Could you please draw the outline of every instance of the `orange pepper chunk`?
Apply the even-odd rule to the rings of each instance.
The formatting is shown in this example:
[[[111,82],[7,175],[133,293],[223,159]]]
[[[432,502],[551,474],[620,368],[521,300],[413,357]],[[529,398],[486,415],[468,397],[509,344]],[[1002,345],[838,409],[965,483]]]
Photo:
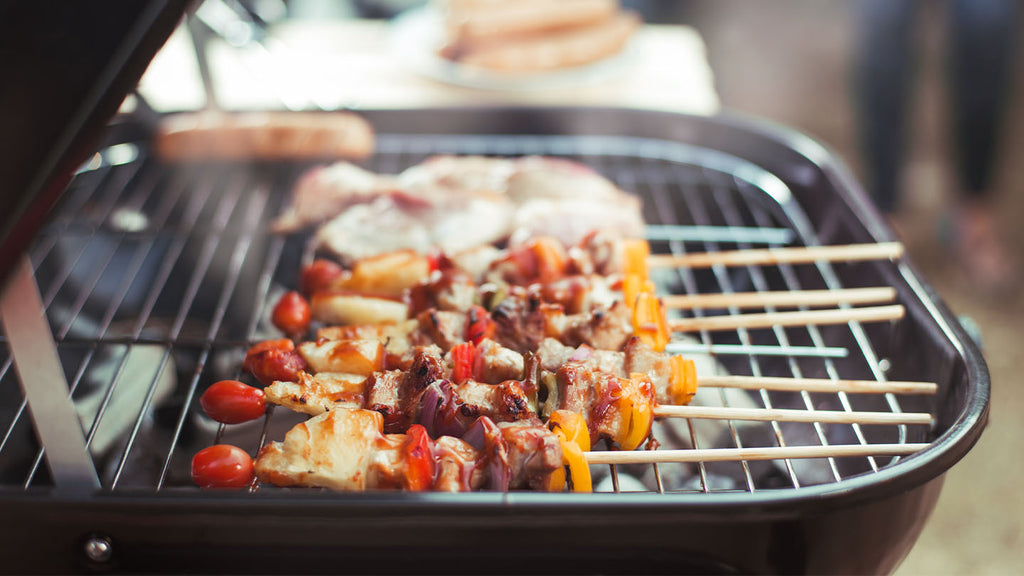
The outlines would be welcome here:
[[[634,334],[655,351],[663,351],[670,339],[670,333],[663,306],[659,299],[652,294],[641,292],[636,299],[636,304],[633,310],[633,326]]]
[[[653,401],[654,389],[649,377],[643,374],[633,373],[629,379],[620,379],[623,388],[619,406],[621,413],[626,416],[620,437],[615,439],[622,450],[633,450],[639,447],[650,434],[653,421]]]
[[[563,433],[566,440],[576,443],[582,451],[588,451],[592,446],[587,422],[581,414],[567,410],[555,410],[550,416],[548,420],[548,427],[557,434],[559,432]]]
[[[637,296],[642,293],[655,294],[655,285],[649,280],[636,275],[628,275],[623,278],[622,283],[623,301],[630,310],[635,310]]]
[[[674,404],[679,405],[685,405],[689,403],[696,392],[698,384],[696,369],[696,365],[694,361],[680,356],[672,356],[670,360],[669,393]]]
[[[592,480],[584,452],[591,447],[589,432],[586,421],[581,414],[565,410],[555,410],[549,418],[548,426],[559,438],[562,454],[563,467],[552,474],[549,483],[549,490],[558,491],[564,487],[567,478],[572,480],[572,490],[578,492],[592,492]]]
[[[623,272],[625,276],[635,275],[645,280],[649,277],[647,261],[650,254],[650,249],[648,244],[645,240],[639,239],[628,239],[623,241]]]

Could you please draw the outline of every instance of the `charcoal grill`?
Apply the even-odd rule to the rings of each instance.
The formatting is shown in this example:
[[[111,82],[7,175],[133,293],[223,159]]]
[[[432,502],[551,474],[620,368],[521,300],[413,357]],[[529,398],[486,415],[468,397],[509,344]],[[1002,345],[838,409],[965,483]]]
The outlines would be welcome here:
[[[5,302],[16,298],[17,318],[8,312],[0,368],[0,501],[5,513],[3,547],[10,571],[116,569],[128,571],[359,572],[889,572],[908,552],[938,498],[944,472],[970,450],[987,420],[989,382],[984,360],[947,309],[907,261],[758,266],[667,271],[657,278],[663,294],[894,286],[907,315],[897,322],[703,332],[675,345],[685,353],[710,353],[720,368],[734,374],[932,381],[939,385],[934,396],[710,391],[712,400],[800,410],[927,412],[933,425],[858,425],[684,421],[671,428],[656,424],[655,438],[708,448],[929,444],[911,455],[840,457],[592,467],[601,478],[596,493],[349,494],[264,487],[245,493],[203,492],[187,476],[191,454],[215,442],[231,442],[253,453],[297,421],[282,408],[257,423],[220,427],[202,415],[197,398],[215,380],[239,377],[244,350],[254,341],[278,335],[266,319],[278,293],[295,285],[309,235],[271,235],[266,230],[308,163],[164,163],[148,150],[155,118],[137,115],[117,118],[97,155],[81,169],[28,252],[30,264],[10,281]],[[675,239],[651,241],[654,252],[686,253],[770,246],[869,243],[893,239],[880,217],[842,166],[821,145],[785,129],[731,116],[706,118],[639,110],[564,108],[365,110],[380,134],[378,150],[366,167],[393,173],[435,154],[552,155],[585,162],[644,200],[644,218]],[[71,404],[41,392],[63,377],[70,389]],[[42,378],[19,378],[10,350],[33,352],[18,368]],[[696,317],[724,312],[695,310]]]

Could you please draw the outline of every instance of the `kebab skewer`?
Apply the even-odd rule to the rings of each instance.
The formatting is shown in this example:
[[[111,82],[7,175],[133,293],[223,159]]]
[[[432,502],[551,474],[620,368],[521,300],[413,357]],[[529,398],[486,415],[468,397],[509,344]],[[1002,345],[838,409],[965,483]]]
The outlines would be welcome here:
[[[423,439],[406,441],[402,434],[387,435],[387,442],[379,436],[390,416],[403,416],[390,408],[398,404],[386,401],[404,383],[407,389],[421,388],[418,424],[401,423],[395,428],[413,436],[423,433],[439,438],[438,446],[447,446],[445,456],[434,458],[449,469],[462,471],[454,477],[468,478],[465,454],[471,453],[454,439],[470,434],[477,422],[467,425],[468,417],[514,421],[517,433],[532,435],[533,453],[553,441],[537,439],[539,422],[533,412],[522,409],[529,401],[523,390],[537,384],[508,382],[498,386],[479,383],[457,374],[446,374],[435,349],[421,349],[413,366],[404,374],[400,371],[374,372],[367,380],[365,396],[385,400],[383,404],[366,403],[381,421],[374,427],[354,427],[348,418],[345,425],[349,445],[368,444],[351,453],[335,446],[333,439],[342,434],[334,424],[320,424],[323,415],[341,411],[350,412],[358,393],[343,389],[340,395],[328,389],[330,383],[345,380],[330,372],[316,375],[300,374],[302,396],[288,406],[318,415],[299,431],[290,432],[283,445],[274,443],[258,458],[256,468],[262,480],[279,485],[304,485],[345,489],[364,488],[385,488],[424,489],[422,465],[414,466],[411,472],[396,473],[393,468],[411,457],[406,452],[410,445],[422,446]],[[649,381],[639,373],[627,380],[591,370],[580,360],[571,360],[558,372],[560,407],[548,415],[548,425],[559,424],[559,430],[572,430],[572,437],[560,437],[561,456],[548,454],[543,461],[562,463],[570,468],[574,487],[581,489],[587,485],[586,463],[595,458],[581,453],[590,448],[591,429],[601,438],[616,439],[626,448],[640,444],[648,435],[652,417],[659,415]],[[564,473],[548,465],[538,472],[535,465],[531,470],[530,481],[488,483],[488,488],[529,487],[561,487],[561,481],[537,479]],[[349,353],[329,368],[358,370],[372,362]],[[428,487],[445,490],[469,489],[481,483],[454,482],[450,473]],[[599,402],[579,403],[588,389],[602,389]],[[281,386],[296,385],[276,382],[267,388],[268,399],[276,397]],[[453,390],[458,387],[466,397],[476,397],[476,404],[463,402]],[[310,452],[327,461],[314,466],[307,461]],[[473,344],[467,343],[453,349],[449,356],[459,357],[459,351]],[[581,384],[580,379],[604,379],[604,384],[589,382]],[[444,375],[463,381],[454,388]],[[381,461],[381,450],[392,455]],[[512,422],[499,422],[499,427],[507,428]],[[392,468],[382,467],[381,462],[391,462]],[[385,391],[375,397],[377,385]],[[511,408],[503,413],[493,406]],[[639,461],[650,459],[638,452]],[[358,349],[345,342],[346,350]],[[366,467],[375,462],[372,474]],[[452,454],[465,456],[461,461]]]
[[[639,445],[647,436],[649,433],[651,419],[652,419],[654,415],[648,402],[645,406],[645,409],[640,410],[646,419],[646,427],[642,426],[638,426],[634,428],[628,428],[629,432],[630,432],[628,438],[632,438],[623,444],[627,447],[633,444]],[[618,378],[618,382],[634,382],[633,374],[629,380]],[[630,410],[630,414],[635,417],[638,411]],[[647,391],[653,388],[648,382],[646,387]],[[575,461],[578,467],[580,465],[578,457]],[[282,481],[278,478],[278,482]]]

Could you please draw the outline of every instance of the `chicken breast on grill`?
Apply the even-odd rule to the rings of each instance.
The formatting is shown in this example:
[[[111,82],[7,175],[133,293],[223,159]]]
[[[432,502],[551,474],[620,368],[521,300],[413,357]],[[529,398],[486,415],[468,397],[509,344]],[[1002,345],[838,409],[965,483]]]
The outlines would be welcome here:
[[[515,243],[537,236],[554,236],[569,245],[577,243],[594,230],[607,230],[631,237],[643,236],[643,222],[638,198],[627,193],[589,167],[568,160],[536,156],[512,159],[475,156],[435,156],[396,175],[378,175],[347,163],[317,168],[302,177],[293,191],[291,206],[274,222],[274,229],[285,233],[316,224],[322,224],[314,238],[317,248],[333,253],[345,262],[409,248],[424,253],[439,249],[452,254],[511,238]]]
[[[302,486],[361,491],[376,486],[373,468],[385,438],[382,432],[382,416],[378,413],[365,410],[351,410],[342,408],[323,413],[293,427],[285,436],[284,442],[272,442],[262,449],[254,464],[259,481],[281,486]]]

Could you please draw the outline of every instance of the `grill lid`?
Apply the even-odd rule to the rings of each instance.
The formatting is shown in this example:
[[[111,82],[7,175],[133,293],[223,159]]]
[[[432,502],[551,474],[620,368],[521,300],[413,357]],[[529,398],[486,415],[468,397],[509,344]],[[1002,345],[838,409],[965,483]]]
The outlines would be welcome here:
[[[152,0],[145,2],[124,0],[94,4],[72,2],[49,5],[34,2],[10,3],[0,9],[0,74],[7,88],[0,95],[0,181],[0,279],[2,283],[66,187],[76,169],[96,147],[99,135],[127,94],[133,90],[149,62],[169,36],[188,5],[185,0]]]

